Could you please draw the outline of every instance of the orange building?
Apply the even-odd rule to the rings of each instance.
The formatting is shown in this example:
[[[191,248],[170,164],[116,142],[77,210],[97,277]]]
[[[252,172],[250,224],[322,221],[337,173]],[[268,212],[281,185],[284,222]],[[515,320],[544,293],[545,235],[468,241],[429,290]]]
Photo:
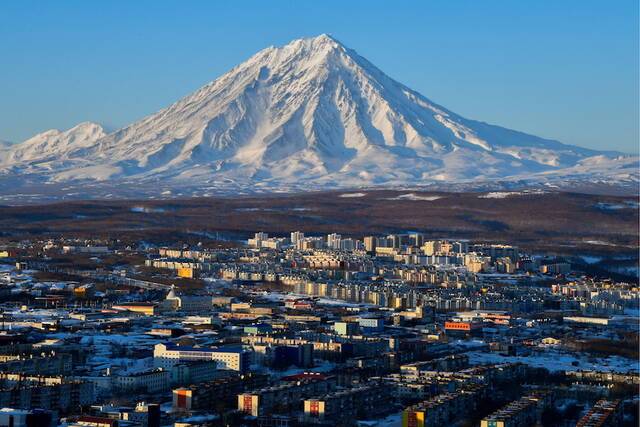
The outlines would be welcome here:
[[[445,331],[450,332],[458,332],[462,333],[471,334],[482,331],[482,324],[478,322],[466,321],[449,321],[444,323]]]
[[[177,274],[179,277],[188,278],[195,278],[195,270],[192,268],[178,268],[177,270]]]

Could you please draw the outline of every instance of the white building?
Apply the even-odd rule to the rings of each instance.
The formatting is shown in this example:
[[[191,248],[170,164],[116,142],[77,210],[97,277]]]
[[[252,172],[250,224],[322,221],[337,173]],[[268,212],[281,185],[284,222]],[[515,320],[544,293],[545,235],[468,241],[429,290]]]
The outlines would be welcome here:
[[[341,242],[341,235],[339,234],[333,233],[328,235],[327,236],[327,247],[331,249],[335,249],[338,250],[342,248],[340,246]]]
[[[299,231],[294,231],[296,232],[291,232],[291,236],[290,241],[291,239],[291,244],[295,247],[297,244],[297,242],[303,240],[305,237],[304,233]]]
[[[279,250],[283,247],[287,245],[287,238],[269,238],[267,233],[259,232],[260,233],[255,233],[254,238],[247,240],[248,246],[259,249],[262,248]]]
[[[239,347],[227,348],[223,347],[219,348],[211,348],[180,346],[170,343],[163,343],[154,345],[154,365],[168,368],[182,362],[195,361],[217,361],[219,369],[225,369],[243,372],[248,370],[250,362],[250,353]]]

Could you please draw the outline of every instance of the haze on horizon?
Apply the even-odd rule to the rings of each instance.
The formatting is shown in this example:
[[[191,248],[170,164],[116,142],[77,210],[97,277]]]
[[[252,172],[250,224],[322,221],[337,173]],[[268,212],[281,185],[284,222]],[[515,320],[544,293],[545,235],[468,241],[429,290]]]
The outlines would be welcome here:
[[[266,4],[251,0],[238,4],[178,3],[158,2],[50,3],[8,1],[0,4],[0,54],[5,62],[0,69],[0,139],[18,142],[49,128],[65,129],[83,121],[96,121],[113,130],[151,114],[219,76],[264,47],[284,44],[296,38],[328,32],[385,70],[389,75],[433,100],[460,113],[487,122],[594,149],[638,153],[638,6],[636,2],[574,2],[525,4],[500,2],[449,4],[445,2],[406,2],[392,6],[379,2],[342,5],[337,1],[301,5],[284,1]]]

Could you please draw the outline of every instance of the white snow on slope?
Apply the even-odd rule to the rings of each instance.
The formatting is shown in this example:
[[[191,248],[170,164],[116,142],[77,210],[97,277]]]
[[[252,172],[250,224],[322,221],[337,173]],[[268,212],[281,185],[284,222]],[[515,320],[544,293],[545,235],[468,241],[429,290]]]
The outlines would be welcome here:
[[[9,150],[6,158],[0,160],[1,164],[19,164],[22,162],[32,163],[37,162],[44,162],[48,160],[62,161],[72,151],[82,147],[86,147],[90,146],[106,135],[103,128],[97,124],[89,122],[85,122],[65,131],[60,131],[56,129],[49,130],[38,134],[20,144],[12,145]]]
[[[188,185],[214,188],[222,182],[252,189],[285,190],[293,185],[311,188],[347,188],[381,186],[413,186],[433,182],[465,182],[499,179],[552,181],[576,176],[587,179],[593,169],[602,180],[638,181],[637,158],[598,152],[463,118],[393,80],[365,59],[330,36],[322,36],[296,40],[282,47],[268,47],[217,79],[167,108],[108,135],[95,123],[83,123],[67,131],[47,131],[9,149],[0,156],[0,174],[52,182],[76,182],[134,178],[137,182],[161,180],[165,185]]]

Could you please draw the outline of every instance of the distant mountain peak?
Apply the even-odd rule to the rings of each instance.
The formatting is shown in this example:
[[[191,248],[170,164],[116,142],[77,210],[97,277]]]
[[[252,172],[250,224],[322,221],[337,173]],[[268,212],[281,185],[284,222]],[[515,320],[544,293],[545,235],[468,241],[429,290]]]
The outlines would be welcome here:
[[[620,153],[604,153],[564,144],[462,117],[392,79],[367,60],[328,34],[298,39],[283,46],[266,48],[213,81],[161,111],[107,135],[99,124],[84,122],[64,132],[54,130],[43,133],[11,148],[0,159],[0,173],[21,174],[45,181],[75,181],[128,179],[205,187],[227,186],[279,189],[300,186],[307,188],[422,185],[431,182],[465,182],[479,180],[550,179],[554,174],[587,176],[589,167],[598,168],[599,176],[605,174],[604,162],[615,177],[628,176],[627,172],[620,174],[615,165],[627,169],[630,162],[621,160],[589,161],[593,156],[615,157]],[[637,172],[631,171],[629,176],[636,180]]]
[[[91,145],[106,135],[106,133],[100,124],[90,122],[83,122],[67,130],[63,131],[56,129],[51,129],[40,133],[20,143],[13,146],[7,156],[5,162],[9,164],[24,163],[39,163],[48,159],[54,160],[63,158],[70,152],[80,148],[86,147]]]
[[[82,130],[85,130],[93,132],[104,132],[104,128],[99,124],[94,122],[86,121],[80,123],[68,130],[70,132]]]
[[[319,36],[298,39],[291,42],[287,45],[303,45],[314,48],[341,49],[346,49],[346,47],[339,41],[330,35],[325,33],[318,35]]]
[[[313,37],[310,38],[319,42],[334,42],[340,44],[340,42],[331,35],[327,33],[322,33],[317,36]]]

